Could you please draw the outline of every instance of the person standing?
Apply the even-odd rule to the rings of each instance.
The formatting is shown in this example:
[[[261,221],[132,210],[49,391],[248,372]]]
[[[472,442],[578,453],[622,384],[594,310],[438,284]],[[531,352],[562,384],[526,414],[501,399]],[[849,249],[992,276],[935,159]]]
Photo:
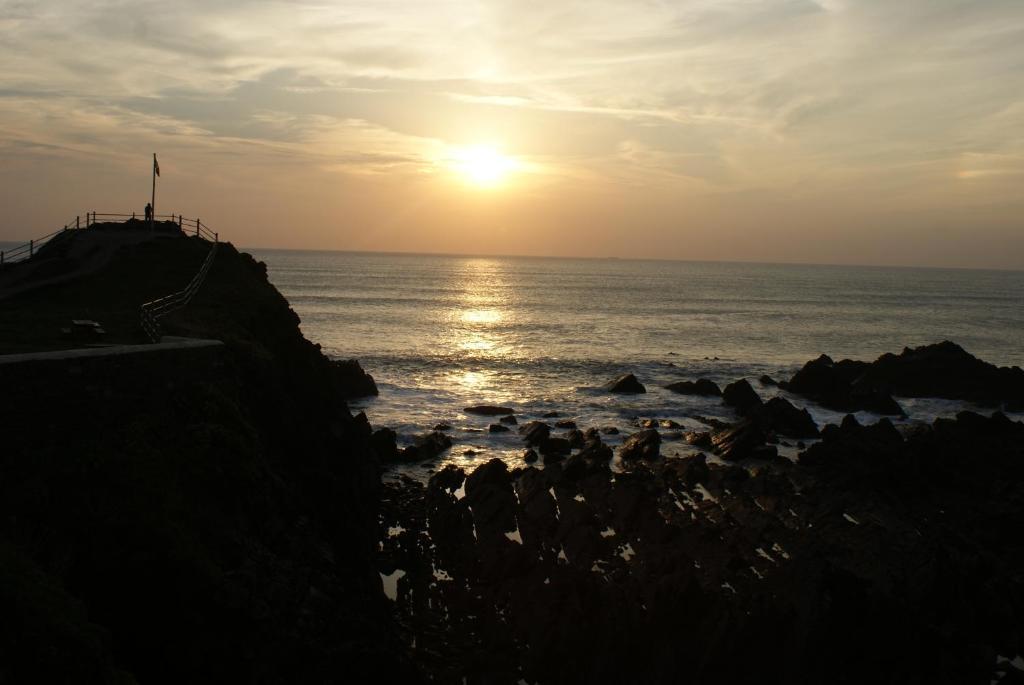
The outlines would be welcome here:
[[[147,223],[151,221],[153,217],[153,211],[151,203],[147,203],[145,207],[145,220]]]

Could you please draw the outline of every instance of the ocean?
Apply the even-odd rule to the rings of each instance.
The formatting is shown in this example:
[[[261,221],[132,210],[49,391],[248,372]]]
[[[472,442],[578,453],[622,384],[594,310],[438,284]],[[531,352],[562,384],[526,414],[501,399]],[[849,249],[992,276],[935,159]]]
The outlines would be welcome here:
[[[677,395],[662,388],[669,382],[707,377],[722,386],[745,376],[765,398],[780,393],[811,412],[819,424],[841,420],[841,415],[756,381],[763,374],[786,380],[806,361],[825,353],[834,358],[873,360],[883,353],[949,339],[981,359],[1000,365],[1024,365],[1024,272],[969,270],[697,262],[418,255],[301,251],[249,250],[267,264],[270,278],[300,316],[303,333],[333,357],[358,359],[379,385],[380,396],[352,402],[353,409],[365,411],[373,425],[394,428],[402,445],[442,422],[451,424],[454,446],[440,461],[471,467],[495,456],[520,465],[523,445],[516,431],[490,434],[487,427],[498,419],[465,414],[464,406],[494,403],[514,408],[520,423],[554,412],[585,427],[617,426],[623,434],[636,431],[636,418],[672,419],[688,428],[701,428],[697,415],[731,419],[719,399]],[[969,406],[954,401],[898,399],[912,421],[929,421]],[[634,373],[649,392],[634,396],[608,394],[599,387],[623,373]],[[662,453],[684,455],[696,451],[679,440],[665,442]],[[797,447],[783,445],[782,454],[793,457]]]

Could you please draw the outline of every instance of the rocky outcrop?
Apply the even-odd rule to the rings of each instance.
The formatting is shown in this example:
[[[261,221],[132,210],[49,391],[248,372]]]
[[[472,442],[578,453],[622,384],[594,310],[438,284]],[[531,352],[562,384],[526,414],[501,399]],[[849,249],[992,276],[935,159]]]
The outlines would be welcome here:
[[[357,360],[351,359],[349,360],[333,360],[330,367],[332,371],[341,395],[347,399],[378,395],[377,387],[372,376],[364,371]]]
[[[633,394],[647,393],[644,385],[638,381],[636,377],[630,373],[622,376],[602,386],[606,391],[614,393]]]
[[[911,349],[906,347],[900,355],[885,354],[863,369],[855,384],[872,388],[885,389],[896,395],[906,397],[932,397],[965,400],[983,405],[996,406],[1004,405],[1012,411],[1024,411],[1024,371],[1018,367],[998,367],[978,359],[953,342],[945,342]]]
[[[903,411],[887,389],[864,381],[864,374],[869,365],[863,362],[844,360],[837,363],[825,354],[816,359],[810,361],[787,383],[782,386],[788,391],[805,396],[828,408],[840,411],[869,411],[885,415],[904,415]]]
[[[5,435],[0,460],[0,610],[7,628],[0,631],[0,680],[12,682],[119,682],[190,683],[420,680],[406,657],[377,573],[378,454],[394,450],[393,434],[373,431],[364,415],[352,416],[344,399],[351,391],[336,373],[339,368],[300,335],[298,318],[267,279],[264,265],[222,243],[206,281],[189,306],[164,320],[166,333],[222,340],[225,344],[202,363],[189,356],[125,355],[33,366],[2,364],[0,405],[5,427],[20,427]],[[147,289],[146,274],[168,260],[185,259],[193,272],[208,248],[185,240],[167,242],[167,252],[135,253],[127,266],[116,255],[106,268],[116,269],[122,289]]]
[[[879,674],[909,682],[988,682],[997,679],[998,655],[1021,653],[1023,544],[1018,534],[1024,499],[1024,426],[999,415],[962,414],[901,436],[887,420],[863,427],[851,418],[822,430],[822,440],[804,453],[798,465],[778,458],[751,469],[709,463],[704,456],[629,461],[625,471],[614,473],[575,455],[556,465],[510,471],[487,465],[492,490],[486,508],[451,495],[463,476],[395,486],[388,505],[410,502],[405,510],[389,508],[384,517],[408,528],[401,539],[386,539],[382,556],[404,571],[396,609],[416,639],[415,658],[440,682],[458,681],[471,667],[481,681],[569,682],[874,682]]]

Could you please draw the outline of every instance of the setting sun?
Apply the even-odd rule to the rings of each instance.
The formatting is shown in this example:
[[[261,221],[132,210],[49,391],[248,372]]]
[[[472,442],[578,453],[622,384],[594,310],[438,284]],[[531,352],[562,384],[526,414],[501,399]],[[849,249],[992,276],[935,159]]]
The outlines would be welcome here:
[[[483,187],[491,187],[501,184],[516,165],[514,160],[500,153],[495,147],[484,145],[460,148],[453,151],[450,157],[450,166],[467,181],[472,184]]]

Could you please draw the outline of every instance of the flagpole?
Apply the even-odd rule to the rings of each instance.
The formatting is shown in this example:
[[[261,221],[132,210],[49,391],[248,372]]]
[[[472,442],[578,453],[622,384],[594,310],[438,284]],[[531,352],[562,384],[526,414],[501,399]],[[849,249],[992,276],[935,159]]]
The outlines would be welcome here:
[[[156,159],[156,155],[154,152],[153,155],[152,182],[151,207],[150,229],[151,233],[154,231],[155,217],[155,201],[156,167],[157,164]]]

